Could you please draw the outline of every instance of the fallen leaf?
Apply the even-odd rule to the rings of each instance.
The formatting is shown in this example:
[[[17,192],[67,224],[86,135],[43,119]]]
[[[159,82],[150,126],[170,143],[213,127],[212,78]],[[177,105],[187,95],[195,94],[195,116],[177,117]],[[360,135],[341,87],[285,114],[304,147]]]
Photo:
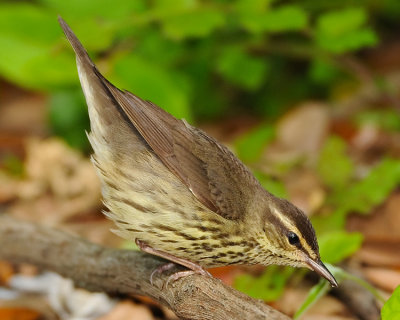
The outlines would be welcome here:
[[[9,279],[13,276],[14,272],[13,268],[9,262],[5,261],[0,261],[0,285],[3,285],[8,283]]]
[[[0,308],[0,319],[5,320],[33,320],[40,319],[41,316],[37,311],[23,308]]]
[[[374,243],[364,243],[360,250],[355,254],[355,258],[359,261],[364,263],[370,266],[380,266],[385,267],[400,268],[400,253],[399,244],[397,243],[381,242],[383,243],[372,242]]]
[[[367,267],[363,268],[363,272],[366,278],[371,282],[377,286],[389,292],[393,292],[396,287],[400,285],[400,270],[389,269],[381,268],[375,268]]]
[[[320,103],[312,102],[302,104],[298,107],[293,109],[280,120],[277,126],[277,140],[284,148],[292,150],[301,154],[309,154],[316,153],[319,149],[329,129],[329,115],[327,106]]]
[[[325,199],[325,193],[324,189],[315,173],[310,170],[296,170],[286,177],[285,181],[285,185],[289,195],[290,201],[292,202],[301,209],[308,214],[317,211],[323,203]]]
[[[357,231],[363,233],[365,239],[362,248],[357,252],[356,257],[363,262],[369,265],[378,266],[383,266],[400,267],[400,218],[398,209],[400,206],[400,192],[397,191],[390,195],[383,205],[379,206],[370,216],[351,215],[348,219],[346,228],[350,231]]]
[[[337,299],[327,295],[324,296],[305,313],[301,320],[315,320],[319,319],[340,320],[356,320],[357,318],[351,315],[344,304]],[[305,287],[291,287],[286,289],[282,297],[273,304],[274,307],[286,314],[293,316],[304,300],[307,295],[308,289]]]
[[[28,141],[25,168],[26,178],[19,183],[18,192],[19,201],[9,208],[9,212],[22,219],[35,221],[40,220],[43,224],[53,225],[58,224],[76,215],[84,213],[100,206],[100,183],[95,171],[89,159],[85,157],[77,151],[72,149],[59,139],[50,138],[45,140],[32,139]]]
[[[118,320],[122,319],[127,320],[155,320],[150,310],[146,306],[142,305],[138,305],[133,303],[129,301],[124,301],[119,303],[106,315],[97,319],[100,320]]]

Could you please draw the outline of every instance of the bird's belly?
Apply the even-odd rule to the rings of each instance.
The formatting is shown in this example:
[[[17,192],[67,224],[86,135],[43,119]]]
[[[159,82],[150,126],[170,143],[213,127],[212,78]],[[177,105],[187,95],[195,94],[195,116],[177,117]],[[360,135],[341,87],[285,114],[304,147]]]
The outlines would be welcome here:
[[[105,183],[103,189],[105,203],[110,211],[106,213],[117,225],[118,229],[113,231],[124,238],[132,241],[139,240],[154,248],[197,263],[205,267],[213,267],[239,263],[244,256],[244,247],[242,237],[237,233],[235,223],[225,219],[203,206],[182,183],[173,176],[168,177],[169,172],[165,172],[165,168],[158,168],[157,173],[137,176],[137,180],[120,178],[118,187],[123,187],[124,192],[114,189],[112,185]],[[159,180],[162,174],[166,175],[163,180]]]
[[[134,241],[138,239],[154,248],[197,263],[205,267],[212,267],[231,264],[240,263],[245,255],[248,245],[242,241],[235,223],[222,217],[206,208],[176,176],[170,172],[160,160],[140,138],[122,124],[119,129],[125,131],[124,136],[129,135],[123,148],[115,149],[116,144],[106,143],[112,137],[91,134],[90,139],[95,151],[93,160],[102,184],[102,191],[104,202],[109,211],[104,213],[119,227],[114,232],[128,240]]]

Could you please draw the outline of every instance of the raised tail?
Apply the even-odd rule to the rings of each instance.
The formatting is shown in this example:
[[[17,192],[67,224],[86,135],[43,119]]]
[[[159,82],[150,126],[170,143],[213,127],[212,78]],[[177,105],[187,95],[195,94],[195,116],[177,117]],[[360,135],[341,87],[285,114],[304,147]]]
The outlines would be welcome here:
[[[81,60],[82,63],[89,63],[93,67],[94,65],[87,52],[77,37],[66,22],[65,22],[61,16],[58,16],[58,21],[63,30],[63,31],[75,52],[77,59]]]

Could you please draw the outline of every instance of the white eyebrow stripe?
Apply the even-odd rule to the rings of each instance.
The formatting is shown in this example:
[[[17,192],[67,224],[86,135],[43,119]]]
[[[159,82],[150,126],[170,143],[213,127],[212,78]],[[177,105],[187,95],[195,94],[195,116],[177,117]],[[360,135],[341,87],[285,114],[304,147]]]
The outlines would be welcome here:
[[[272,205],[270,205],[270,210],[277,219],[279,219],[286,228],[294,232],[298,235],[300,242],[302,246],[310,256],[310,257],[315,258],[315,254],[311,247],[309,245],[305,240],[300,231],[287,216],[284,215],[279,209]]]

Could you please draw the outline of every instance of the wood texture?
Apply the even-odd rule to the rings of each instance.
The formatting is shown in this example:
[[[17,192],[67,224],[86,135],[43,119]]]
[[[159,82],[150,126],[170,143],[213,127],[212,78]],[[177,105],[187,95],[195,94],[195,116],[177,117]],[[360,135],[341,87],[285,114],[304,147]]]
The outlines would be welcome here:
[[[140,252],[105,248],[69,234],[65,232],[27,222],[20,221],[3,214],[0,218],[0,259],[6,260],[16,263],[31,263],[42,269],[51,270],[73,280],[77,286],[93,291],[102,291],[110,294],[141,295],[149,296],[172,309],[182,319],[191,319],[195,320],[212,319],[218,320],[227,319],[255,319],[288,320],[289,318],[261,301],[253,299],[225,285],[218,279],[195,275],[181,279],[166,288],[162,289],[162,285],[166,280],[167,275],[158,276],[154,286],[149,283],[150,274],[154,269],[165,261],[156,257]]]

